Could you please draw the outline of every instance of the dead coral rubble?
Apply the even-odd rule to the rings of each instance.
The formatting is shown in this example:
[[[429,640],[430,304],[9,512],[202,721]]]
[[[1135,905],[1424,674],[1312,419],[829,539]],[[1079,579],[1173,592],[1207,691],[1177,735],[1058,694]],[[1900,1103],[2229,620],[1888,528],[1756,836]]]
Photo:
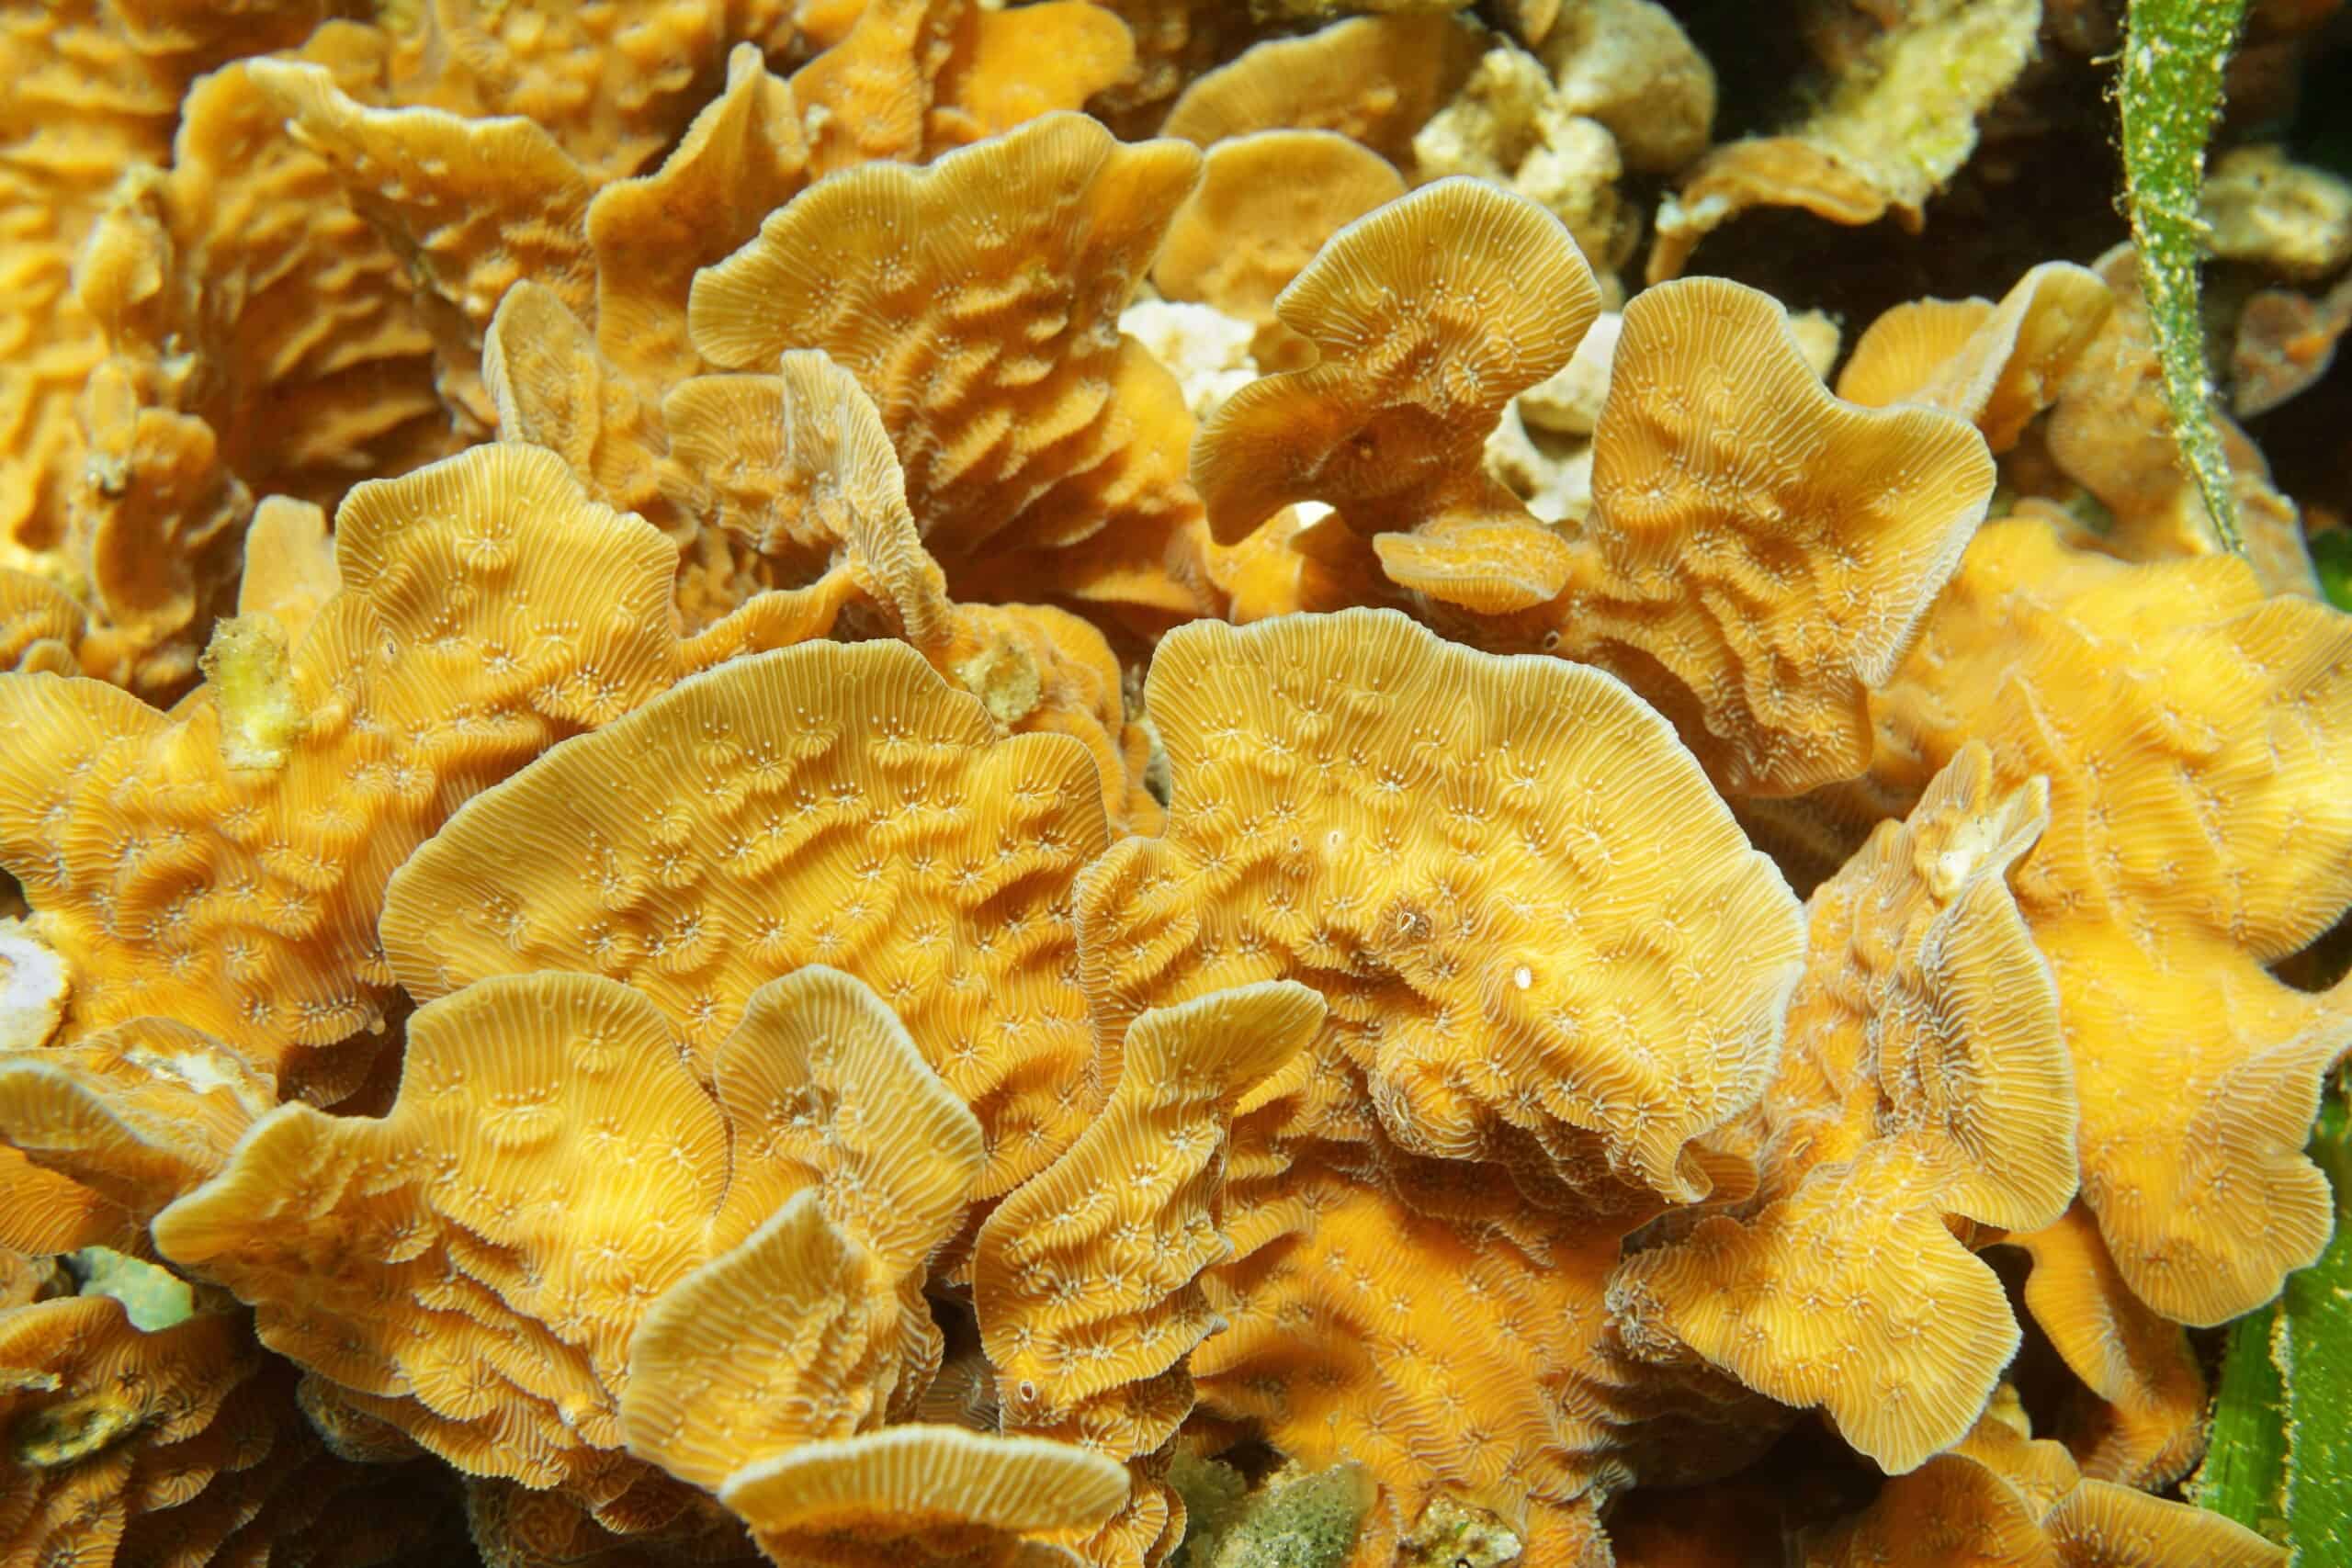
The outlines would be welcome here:
[[[2201,1452],[2206,1385],[2185,1333],[2259,1305],[2326,1240],[2327,1189],[2300,1149],[2323,1077],[2352,1046],[2352,997],[2275,978],[2352,905],[2352,625],[2318,598],[2299,519],[2249,438],[2232,448],[2255,560],[2214,557],[2145,396],[2153,365],[2127,255],[2033,267],[1999,300],[1916,300],[1860,329],[1831,390],[1836,330],[1722,277],[1627,289],[1638,178],[1675,179],[1648,262],[1661,277],[1746,205],[1916,222],[2030,44],[2032,6],[1872,7],[1829,93],[1785,134],[1713,150],[1714,69],[1650,0],[1239,7],[1151,0],[424,0],[403,6],[0,0],[0,199],[10,248],[0,535],[0,863],[24,895],[0,923],[0,1560],[17,1563],[967,1564],[1123,1568],[1724,1561],[2160,1568],[2284,1562],[2253,1532],[2160,1496]],[[1973,38],[1978,68],[1919,98],[1929,59]]]

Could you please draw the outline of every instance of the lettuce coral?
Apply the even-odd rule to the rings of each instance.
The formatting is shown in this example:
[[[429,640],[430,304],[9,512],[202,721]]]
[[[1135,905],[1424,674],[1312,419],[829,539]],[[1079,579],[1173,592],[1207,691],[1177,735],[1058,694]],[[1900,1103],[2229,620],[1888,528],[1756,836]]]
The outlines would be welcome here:
[[[2001,298],[1894,303],[1853,343],[1724,276],[1622,291],[1635,181],[1677,178],[1652,270],[1751,200],[1917,219],[2025,53],[2027,6],[1864,7],[1858,70],[1791,134],[1709,151],[1719,79],[1692,34],[1650,1],[1246,8],[1169,0],[429,0],[376,5],[0,4],[9,366],[0,404],[0,1551],[9,1562],[570,1565],[1572,1568],[1779,1555],[1811,1563],[2278,1564],[2267,1541],[2164,1496],[2203,1447],[2206,1379],[2188,1333],[2259,1305],[2324,1245],[2331,1207],[2301,1141],[2323,1078],[2352,1048],[2352,982],[2295,984],[2352,904],[2352,626],[2313,595],[2300,520],[2251,436],[2225,429],[2256,564],[2211,555],[2162,431],[2129,254],[2028,267]],[[1974,27],[1996,43],[1939,98],[1968,112],[1896,146],[1929,45]]]

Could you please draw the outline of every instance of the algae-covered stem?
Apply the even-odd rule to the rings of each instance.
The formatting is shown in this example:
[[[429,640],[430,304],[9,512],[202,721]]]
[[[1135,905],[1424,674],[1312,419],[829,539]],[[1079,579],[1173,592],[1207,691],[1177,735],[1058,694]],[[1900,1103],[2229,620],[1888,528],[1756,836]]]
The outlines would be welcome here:
[[[2223,67],[2246,10],[2246,0],[2131,0],[2120,85],[2121,127],[2128,209],[2179,450],[2194,475],[2222,546],[2244,555],[2233,507],[2230,471],[2211,414],[2199,309],[2199,267],[2206,230],[2199,214],[2203,156],[2221,98]]]

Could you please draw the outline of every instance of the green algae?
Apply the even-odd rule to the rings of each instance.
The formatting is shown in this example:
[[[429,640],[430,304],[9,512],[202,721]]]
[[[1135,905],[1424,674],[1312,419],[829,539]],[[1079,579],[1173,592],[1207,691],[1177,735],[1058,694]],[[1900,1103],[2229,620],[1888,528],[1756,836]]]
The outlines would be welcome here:
[[[1170,1562],[1170,1568],[1205,1568],[1216,1543],[1238,1517],[1248,1500],[1247,1478],[1230,1465],[1180,1450],[1171,1461],[1168,1481],[1186,1508],[1186,1537]]]
[[[1343,1463],[1317,1472],[1283,1474],[1252,1494],[1238,1472],[1217,1461],[1180,1458],[1169,1478],[1188,1510],[1187,1534],[1173,1568],[1338,1568],[1351,1553],[1364,1517],[1376,1497],[1376,1488],[1360,1464]]]
[[[2207,230],[2200,213],[2203,159],[2221,101],[2223,70],[2245,11],[2247,0],[2131,0],[2119,88],[2127,206],[2177,446],[2197,483],[2222,544],[2234,554],[2245,553],[2236,519],[2230,471],[2211,411],[2213,385],[2208,369],[2200,310],[2199,271]]]
[[[2319,584],[2325,598],[2338,609],[2352,611],[2352,531],[2335,529],[2311,535],[2307,541]]]
[[[166,1269],[100,1246],[83,1248],[68,1257],[67,1267],[79,1284],[79,1295],[106,1296],[120,1302],[132,1326],[143,1332],[156,1332],[186,1321],[196,1310],[190,1283]]]

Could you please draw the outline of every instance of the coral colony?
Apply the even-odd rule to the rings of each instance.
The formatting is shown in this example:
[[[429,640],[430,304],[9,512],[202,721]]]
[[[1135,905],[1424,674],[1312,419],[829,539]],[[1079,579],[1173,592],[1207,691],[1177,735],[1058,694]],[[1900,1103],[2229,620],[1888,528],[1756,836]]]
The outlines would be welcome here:
[[[2223,553],[2172,433],[2133,253],[2021,262],[1977,299],[1912,299],[1843,321],[1715,275],[1759,222],[1933,231],[1994,107],[2098,8],[2010,0],[1811,7],[1814,88],[1777,127],[1718,141],[1715,65],[1658,3],[974,0],[5,0],[0,754],[0,1561],[11,1565],[1341,1565],[2283,1566],[2286,1548],[2198,1503],[2215,1337],[2323,1254],[2334,1209],[2304,1143],[2352,1028],[2352,986],[2280,977],[2352,905],[2352,621],[2321,598],[2302,516],[2244,431],[2216,413],[2245,553]],[[2305,394],[2349,320],[2352,189],[2272,150],[2234,152],[2211,175],[2213,247],[2268,278],[2240,294],[2243,412]]]

